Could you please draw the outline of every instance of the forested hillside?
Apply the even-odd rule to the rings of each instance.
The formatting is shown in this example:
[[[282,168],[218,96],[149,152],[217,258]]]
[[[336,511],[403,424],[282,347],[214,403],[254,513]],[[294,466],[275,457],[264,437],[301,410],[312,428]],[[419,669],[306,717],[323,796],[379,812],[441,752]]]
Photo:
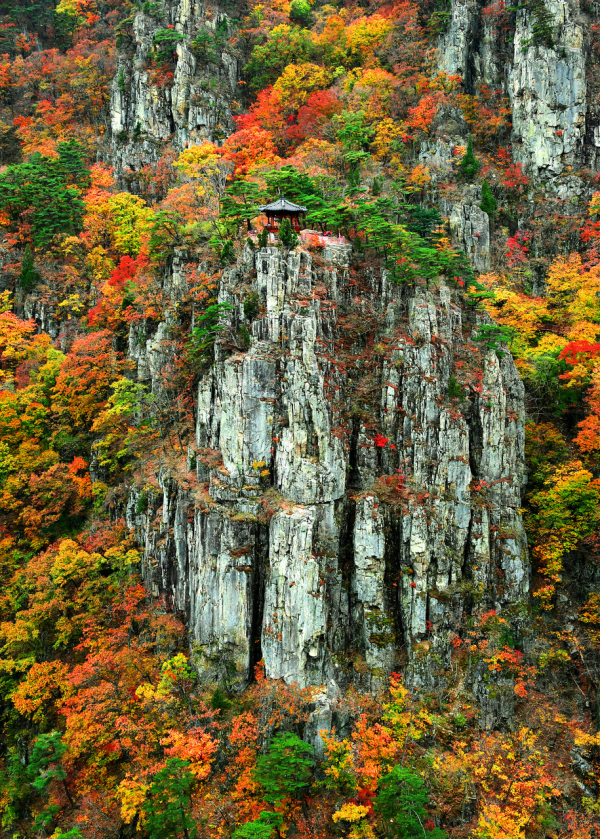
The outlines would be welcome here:
[[[517,5],[471,0],[272,0],[59,0],[0,0],[0,819],[6,839],[284,839],[565,839],[598,839],[600,812],[600,8],[596,0],[525,0]],[[274,227],[260,208],[283,196],[299,208]]]

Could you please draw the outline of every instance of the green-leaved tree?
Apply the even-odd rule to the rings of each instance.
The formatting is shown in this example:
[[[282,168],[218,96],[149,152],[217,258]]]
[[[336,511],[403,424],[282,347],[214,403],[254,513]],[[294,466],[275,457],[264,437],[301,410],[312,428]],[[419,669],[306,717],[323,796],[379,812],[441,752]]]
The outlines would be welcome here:
[[[11,231],[20,233],[31,224],[30,238],[34,247],[39,249],[48,247],[56,235],[70,235],[78,233],[81,229],[85,207],[81,197],[82,190],[89,185],[89,171],[85,165],[82,150],[78,143],[71,141],[57,145],[58,158],[52,158],[36,153],[26,162],[11,166],[0,176],[0,207],[8,217]]]
[[[182,836],[186,839],[191,839],[195,834],[195,825],[189,814],[191,799],[190,793],[195,779],[193,774],[188,771],[189,762],[178,758],[168,758],[165,767],[154,775],[144,807],[144,813],[147,833],[150,839],[177,839]]]
[[[225,326],[221,321],[221,317],[227,312],[233,309],[232,305],[225,303],[209,305],[196,319],[189,347],[190,356],[198,363],[206,362],[212,359],[213,346],[217,335]]]
[[[40,276],[35,267],[33,253],[31,246],[27,245],[21,265],[21,269],[19,281],[22,290],[26,293],[30,292],[38,283],[40,280]]]
[[[72,808],[75,806],[67,781],[67,774],[61,762],[68,747],[62,741],[62,734],[56,730],[46,734],[40,734],[35,742],[28,770],[32,786],[40,795],[45,795],[52,781],[62,782],[62,786]],[[50,824],[57,814],[59,808],[55,805],[50,805],[41,812],[36,822],[36,827],[43,829]]]
[[[495,213],[497,207],[497,203],[494,197],[490,186],[487,180],[484,180],[482,186],[482,196],[480,205],[480,209],[488,214],[491,220]]]
[[[282,824],[283,818],[281,814],[267,811],[262,811],[257,820],[245,823],[232,834],[232,839],[272,839],[275,829]]]
[[[226,190],[221,200],[220,215],[220,220],[231,235],[236,235],[240,224],[245,222],[249,232],[252,228],[251,222],[260,212],[258,208],[265,194],[258,185],[251,181],[235,180]]]
[[[311,7],[307,0],[292,0],[289,14],[290,20],[305,28],[310,26],[312,16]]]
[[[379,790],[374,802],[374,807],[384,821],[387,835],[400,839],[416,839],[416,837],[427,837],[427,839],[445,839],[446,835],[441,829],[426,830],[424,824],[430,817],[426,808],[429,803],[430,797],[422,779],[407,769],[396,765],[390,773],[379,780]]]
[[[458,167],[461,177],[465,180],[472,181],[478,172],[480,167],[479,163],[474,155],[472,139],[471,135],[469,135],[466,153],[463,157]]]
[[[254,779],[263,787],[265,800],[274,805],[287,797],[298,798],[310,787],[314,758],[314,748],[300,739],[297,735],[289,732],[278,732],[274,737],[269,747],[267,754],[258,757],[256,769],[253,774]]]
[[[296,246],[298,242],[298,235],[292,228],[290,220],[288,218],[284,218],[279,226],[279,238],[284,247],[292,248]]]

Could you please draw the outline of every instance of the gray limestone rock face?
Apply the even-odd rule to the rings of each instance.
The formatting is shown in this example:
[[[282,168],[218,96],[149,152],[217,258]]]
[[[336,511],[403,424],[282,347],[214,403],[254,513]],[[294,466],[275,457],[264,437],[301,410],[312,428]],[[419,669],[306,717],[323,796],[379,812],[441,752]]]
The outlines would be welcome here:
[[[331,417],[329,404],[325,397],[323,372],[319,367],[314,350],[317,333],[316,315],[312,313],[306,317],[298,316],[289,323],[289,354],[283,369],[282,406],[287,416],[287,425],[282,429],[276,457],[276,486],[280,492],[296,501],[307,504],[332,501],[341,497],[345,489],[346,463],[343,440],[331,434]]]
[[[490,730],[500,728],[510,727],[514,716],[515,695],[514,690],[514,679],[503,677],[491,678],[487,667],[484,663],[480,663],[476,666],[473,681],[473,692],[478,701],[480,710],[479,721],[481,728]]]
[[[354,573],[352,577],[352,594],[353,602],[352,625],[359,647],[363,649],[366,663],[372,676],[371,687],[383,686],[383,676],[391,671],[396,657],[395,650],[396,642],[394,625],[385,578],[385,512],[377,497],[372,495],[363,495],[357,500],[353,536],[354,560]]]
[[[159,159],[168,140],[179,150],[208,140],[218,142],[230,133],[233,126],[230,110],[238,79],[237,59],[226,47],[209,61],[200,61],[193,52],[192,42],[200,29],[211,35],[228,19],[226,13],[192,0],[166,0],[155,16],[138,11],[133,20],[133,44],[119,56],[111,90],[111,126],[113,142],[113,159],[119,176],[135,188],[136,173],[145,165]],[[156,35],[171,27],[179,39],[175,42],[171,81],[153,67],[152,62],[157,49]]]
[[[245,484],[256,485],[258,472],[272,468],[273,426],[274,404],[277,400],[279,385],[275,360],[257,343],[241,360],[236,357],[223,363],[222,407],[220,429],[220,444],[224,464],[232,483],[240,488]]]
[[[528,596],[530,570],[520,508],[524,469],[524,390],[510,356],[487,351],[477,341],[477,317],[462,314],[460,289],[447,286],[407,288],[337,255],[330,262],[302,248],[286,252],[272,247],[243,253],[236,265],[222,273],[218,300],[229,303],[226,334],[234,334],[244,317],[244,296],[255,291],[261,306],[251,325],[251,345],[246,351],[225,352],[225,338],[217,341],[214,363],[198,384],[196,452],[187,457],[188,478],[161,475],[162,515],[131,520],[145,546],[145,578],[187,616],[194,659],[203,678],[241,689],[262,657],[267,677],[301,685],[355,684],[377,690],[392,670],[404,665],[406,681],[415,685],[434,685],[439,668],[449,660],[452,636],[473,601],[502,612]],[[146,340],[147,373],[151,374],[154,342]],[[132,338],[131,351],[142,371],[140,351]],[[315,718],[330,717],[325,700]]]
[[[190,612],[194,619],[189,626],[194,661],[202,677],[214,683],[221,681],[231,686],[246,684],[251,675],[249,671],[252,661],[252,624],[254,613],[258,606],[255,595],[255,585],[260,557],[260,540],[255,522],[224,517],[220,511],[196,512],[193,534],[190,538]]]
[[[327,618],[327,600],[318,560],[313,556],[313,531],[316,515],[308,508],[294,508],[276,514],[271,521],[269,547],[269,569],[267,573],[262,633],[262,646],[266,672],[272,678],[301,684],[321,684],[324,679],[323,666]]]
[[[173,347],[172,332],[167,322],[160,322],[153,330],[145,324],[133,322],[130,327],[128,339],[128,357],[133,363],[135,367],[135,378],[149,387],[152,393],[160,395],[163,385],[163,375],[173,357],[174,348]]]
[[[471,264],[476,271],[485,272],[490,270],[490,226],[488,214],[480,209],[481,197],[481,187],[470,187],[464,190],[464,203],[454,204],[449,215],[449,221],[452,240],[459,248],[468,255]]]
[[[466,81],[470,75],[470,68],[472,60],[472,51],[475,30],[478,24],[479,12],[479,6],[476,0],[452,0],[450,6],[449,17],[445,25],[445,30],[438,39],[438,66],[441,72],[451,75],[459,75]]]
[[[421,144],[419,152],[419,162],[426,166],[430,170],[430,174],[434,174],[443,180],[448,178],[453,169],[453,150],[461,141],[464,145],[464,139],[458,137],[456,143],[448,139],[438,137],[435,139],[426,140]]]
[[[515,158],[536,181],[544,181],[569,199],[581,192],[581,186],[570,182],[569,170],[584,165],[597,166],[600,141],[594,94],[588,90],[587,72],[592,58],[585,28],[593,21],[584,15],[577,0],[545,0],[543,4],[520,5],[513,18],[507,17],[500,21],[473,0],[452,0],[443,33],[439,36],[437,65],[438,71],[461,75],[466,92],[474,94],[482,84],[502,90],[509,100],[512,113],[512,141]],[[597,10],[587,6],[586,15],[597,16]],[[507,32],[500,37],[498,28],[509,26]]]
[[[514,59],[508,87],[513,117],[513,141],[518,144],[517,155],[531,174],[552,176],[562,174],[566,166],[576,164],[585,128],[586,105],[586,57],[584,49],[584,28],[575,19],[575,5],[563,0],[545,0],[545,7],[553,17],[552,46],[532,42],[536,13],[525,10],[518,12],[514,44]]]

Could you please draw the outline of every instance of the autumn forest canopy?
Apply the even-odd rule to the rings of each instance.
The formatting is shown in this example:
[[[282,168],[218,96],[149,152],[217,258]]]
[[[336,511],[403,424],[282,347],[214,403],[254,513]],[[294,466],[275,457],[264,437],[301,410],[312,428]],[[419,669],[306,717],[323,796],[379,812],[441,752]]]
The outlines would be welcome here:
[[[466,5],[456,0],[222,0],[204,5],[178,0],[0,0],[0,830],[7,839],[335,839],[598,839],[600,819],[600,164],[596,148],[600,94],[600,20],[595,3],[547,0]],[[282,195],[304,208],[300,232],[286,219],[273,231],[259,208]]]

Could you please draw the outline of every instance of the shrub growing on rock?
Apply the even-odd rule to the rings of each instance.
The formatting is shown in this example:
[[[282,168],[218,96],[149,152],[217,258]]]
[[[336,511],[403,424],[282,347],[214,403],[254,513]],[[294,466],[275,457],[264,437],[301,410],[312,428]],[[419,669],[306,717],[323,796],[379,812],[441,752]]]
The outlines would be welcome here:
[[[458,167],[460,175],[464,180],[472,181],[481,167],[474,154],[472,141],[472,137],[469,136],[466,152]]]

